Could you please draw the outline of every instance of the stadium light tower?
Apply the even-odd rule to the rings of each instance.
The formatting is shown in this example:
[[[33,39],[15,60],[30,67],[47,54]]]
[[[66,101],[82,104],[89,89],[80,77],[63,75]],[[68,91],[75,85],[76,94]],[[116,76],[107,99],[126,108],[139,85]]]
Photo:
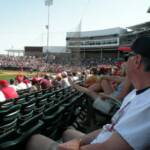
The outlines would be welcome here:
[[[49,28],[50,14],[50,7],[53,3],[53,0],[45,0],[45,6],[49,7],[48,8],[48,21],[46,26],[47,32],[47,51],[46,54],[47,52],[47,56],[48,58],[48,54],[49,40]]]

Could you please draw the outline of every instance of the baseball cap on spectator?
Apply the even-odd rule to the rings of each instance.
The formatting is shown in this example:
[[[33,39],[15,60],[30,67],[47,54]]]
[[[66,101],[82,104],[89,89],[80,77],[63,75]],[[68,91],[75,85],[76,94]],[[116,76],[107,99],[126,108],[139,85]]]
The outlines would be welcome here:
[[[3,87],[7,87],[9,84],[10,83],[6,80],[0,80],[0,86]]]
[[[36,78],[33,78],[31,81],[32,85],[38,84],[38,80],[37,82]]]
[[[131,52],[131,55],[134,51],[135,54],[140,54],[140,55],[149,59],[150,59],[150,36],[144,36],[137,38],[132,45],[131,48],[133,52]]]

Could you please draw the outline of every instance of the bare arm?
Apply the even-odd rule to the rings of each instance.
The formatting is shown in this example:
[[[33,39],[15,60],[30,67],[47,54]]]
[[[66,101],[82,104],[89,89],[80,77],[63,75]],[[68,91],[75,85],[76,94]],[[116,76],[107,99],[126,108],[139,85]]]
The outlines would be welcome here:
[[[96,92],[92,91],[89,89],[76,84],[73,82],[72,81],[69,77],[68,81],[70,82],[71,86],[78,90],[78,91],[82,92],[86,94],[92,98],[94,99],[98,97],[98,94]]]
[[[101,84],[102,83],[98,81],[98,82],[94,84],[87,88],[91,91],[98,92],[100,92],[102,89]]]
[[[115,76],[111,76],[105,75],[100,78],[103,79],[113,81],[120,83],[121,82],[125,79],[125,77]]]
[[[89,144],[97,137],[101,130],[99,129],[97,130],[96,130],[90,133],[85,135],[80,138],[80,146],[86,145]]]
[[[115,99],[122,100],[123,100],[123,98],[127,95],[129,91],[131,86],[131,81],[130,83],[129,79],[125,78],[125,81],[121,91],[119,95],[115,97],[117,98]]]

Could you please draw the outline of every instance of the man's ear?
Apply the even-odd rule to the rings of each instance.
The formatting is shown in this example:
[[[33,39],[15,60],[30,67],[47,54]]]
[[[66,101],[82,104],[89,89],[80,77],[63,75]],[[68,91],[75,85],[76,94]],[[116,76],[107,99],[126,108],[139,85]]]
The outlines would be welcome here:
[[[137,68],[139,68],[141,64],[142,58],[140,55],[136,55],[135,58],[135,64]]]

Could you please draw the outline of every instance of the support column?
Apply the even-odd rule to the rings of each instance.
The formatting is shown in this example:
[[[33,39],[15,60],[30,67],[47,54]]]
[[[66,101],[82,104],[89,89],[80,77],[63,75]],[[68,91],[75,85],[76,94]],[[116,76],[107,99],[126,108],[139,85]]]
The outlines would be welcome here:
[[[103,58],[103,54],[102,49],[101,47],[101,52],[100,57],[101,61]]]

